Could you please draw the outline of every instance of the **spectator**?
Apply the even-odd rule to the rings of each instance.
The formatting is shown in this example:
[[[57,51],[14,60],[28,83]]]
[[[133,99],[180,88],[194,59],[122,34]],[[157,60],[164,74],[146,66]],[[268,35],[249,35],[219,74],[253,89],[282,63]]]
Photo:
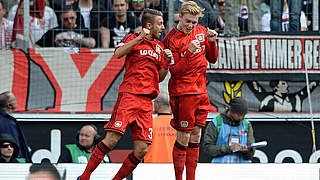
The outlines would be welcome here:
[[[52,164],[51,164],[49,159],[43,159],[40,164],[38,163],[33,164],[31,165],[29,170],[30,172],[27,178],[27,180],[38,180],[42,179],[51,180],[60,180],[62,179],[56,167]]]
[[[1,133],[0,136],[0,152],[1,150],[0,159],[0,163],[17,163],[19,162],[17,158],[19,153],[19,148],[14,138],[9,134],[5,133]]]
[[[285,0],[284,3],[282,14],[282,18],[281,31],[286,32],[290,30],[290,14],[289,12],[287,0]],[[267,31],[267,32],[271,31],[271,27],[270,24],[272,20],[271,19],[271,15],[270,13],[266,13],[262,18],[262,31]],[[307,31],[308,29],[307,23],[307,19],[305,14],[302,10],[301,12],[300,19],[300,31]]]
[[[9,12],[12,6],[13,7],[16,3],[17,5],[17,1],[15,0],[2,0],[3,3],[2,4],[5,8],[6,12]],[[6,15],[5,17],[7,17]]]
[[[130,5],[130,9],[132,16],[135,16],[139,18],[139,20],[141,20],[144,8],[148,8],[149,3],[145,3],[144,0],[132,0],[129,2],[132,2],[128,5]]]
[[[69,144],[65,145],[65,147],[59,158],[58,163],[88,163],[88,161],[94,148],[100,140],[100,136],[99,136],[97,127],[96,126],[92,124],[87,124],[89,125],[84,125],[77,133],[76,140],[76,144]],[[106,155],[102,162],[105,163],[109,163],[110,159],[108,155],[106,153]]]
[[[11,115],[15,110],[18,106],[16,98],[11,92],[7,91],[8,92],[1,93],[0,96],[0,133],[7,133],[13,136],[17,143],[19,147],[19,153],[18,158],[24,158],[27,163],[31,162],[31,157],[29,151],[29,147],[27,143],[26,139],[21,129],[19,124],[15,118]]]
[[[152,144],[149,148],[148,152],[144,158],[144,162],[147,163],[171,163],[173,162],[172,157],[172,153],[173,147],[176,137],[177,131],[170,126],[170,121],[173,117],[170,109],[169,96],[167,93],[160,93],[154,104],[156,112],[159,113],[157,117],[153,119],[153,129],[152,136],[153,140]]]
[[[150,0],[149,3],[149,8],[155,9],[163,12],[167,12],[168,11],[168,7],[167,2],[166,0]]]
[[[271,18],[270,23],[271,31],[281,32],[282,31],[281,24],[282,26],[283,8],[286,0],[270,0]],[[300,31],[301,24],[300,21],[300,17],[302,9],[302,0],[291,0],[288,2],[289,12],[290,12],[289,19],[289,26],[288,31]]]
[[[17,7],[17,11],[14,18],[13,32],[12,35],[12,47],[15,48],[26,48],[25,43],[28,43],[28,47],[30,48],[35,46],[35,42],[33,38],[32,31],[30,28],[29,39],[30,37],[29,42],[25,41],[24,34],[24,4],[23,6],[24,1],[20,0],[18,5]],[[41,19],[44,15],[45,4],[45,0],[30,0],[30,14],[29,12],[30,17],[35,17]]]
[[[260,7],[261,11],[261,17],[263,17],[263,15],[267,14],[265,13],[270,13],[271,12],[270,9],[270,0],[263,0]]]
[[[215,24],[215,28],[213,29],[219,33],[223,33],[223,32],[225,25],[225,0],[217,0],[216,5],[217,9],[218,7],[219,13],[219,14]]]
[[[240,32],[248,32],[248,7],[246,1],[247,0],[244,0],[240,1],[240,7],[238,15],[238,23]]]
[[[6,8],[5,10],[4,4],[2,0],[0,0],[0,36],[0,49],[9,49],[11,46],[11,40],[13,24],[12,21],[9,21],[5,18],[4,17],[6,13]]]
[[[100,47],[101,46],[100,39],[101,39],[100,35],[100,31],[99,29],[101,26],[100,22],[102,22],[103,18],[109,16],[109,14],[105,8],[104,4],[102,2],[104,1],[90,0],[79,0],[73,4],[73,6],[77,13],[78,20],[80,20],[80,27],[84,27],[88,29],[89,29],[90,38],[91,37],[95,38],[96,43],[96,47]]]
[[[48,6],[48,2],[49,1],[45,0],[45,5],[44,14],[42,18],[41,19],[39,18],[30,16],[30,26],[33,40],[36,42],[41,39],[42,36],[50,29],[52,29],[58,26],[57,17],[54,11],[51,7]],[[18,5],[14,5],[11,9],[9,13],[8,20],[10,21],[14,21],[14,20]]]
[[[307,27],[309,28],[306,28],[310,31],[313,31],[312,19],[313,17],[312,18],[313,14],[313,0],[304,0],[303,2],[303,6],[302,10],[305,14],[307,18]],[[318,2],[318,4],[320,8],[320,4]],[[318,19],[319,21],[319,18]]]
[[[64,10],[61,14],[60,17],[60,22],[63,22],[58,27],[50,30],[46,33],[44,35],[36,44],[42,47],[83,47],[94,48],[96,43],[94,39],[95,38],[89,37],[89,33],[88,29],[80,29],[78,25],[76,24],[77,16],[77,15],[72,6],[64,6]]]
[[[203,17],[199,18],[199,24],[204,25],[202,26],[208,27],[211,29],[215,29],[215,22],[217,21],[218,15],[218,11],[217,11],[210,6],[209,2],[205,0],[194,0],[200,7],[203,11]],[[188,0],[175,0],[174,4],[174,8],[176,12],[179,12],[181,8],[181,4],[186,1],[190,1]]]
[[[226,17],[225,18],[225,22],[226,22],[224,30],[224,34],[235,35],[239,34],[239,25],[238,20],[239,20],[237,16],[239,8],[239,2],[238,0],[226,0],[225,3],[225,13]],[[247,4],[248,6],[248,31],[251,32],[261,31],[261,25],[260,27],[261,21],[261,12],[260,8],[261,0],[251,0],[245,1],[247,0],[240,0],[240,4]]]
[[[128,8],[129,8],[128,4],[126,0],[112,0],[112,9],[114,13],[111,17],[112,18],[105,18],[102,24],[102,26],[100,30],[101,32],[101,38],[102,46],[103,48],[107,48],[111,47],[112,48],[117,47],[120,42],[123,38],[123,37],[129,33],[139,32],[137,31],[141,30],[141,23],[139,19],[137,17],[133,16],[129,13],[127,13]]]
[[[255,140],[253,134],[253,129],[251,124],[248,120],[244,118],[248,111],[248,104],[246,100],[241,97],[236,97],[229,102],[229,108],[226,112],[222,113],[212,120],[207,126],[204,134],[203,143],[203,151],[212,157],[211,163],[249,163],[253,157],[255,149],[253,148],[249,148],[248,145],[253,144]]]

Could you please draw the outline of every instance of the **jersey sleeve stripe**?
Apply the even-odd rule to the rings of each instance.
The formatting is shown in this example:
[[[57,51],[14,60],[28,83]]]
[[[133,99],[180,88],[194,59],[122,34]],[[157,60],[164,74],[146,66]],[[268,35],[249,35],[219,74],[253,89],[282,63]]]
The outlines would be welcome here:
[[[169,33],[164,40],[163,43],[166,49],[169,48],[169,44],[170,40],[177,31],[175,30],[177,29],[173,29],[173,30],[169,32]]]

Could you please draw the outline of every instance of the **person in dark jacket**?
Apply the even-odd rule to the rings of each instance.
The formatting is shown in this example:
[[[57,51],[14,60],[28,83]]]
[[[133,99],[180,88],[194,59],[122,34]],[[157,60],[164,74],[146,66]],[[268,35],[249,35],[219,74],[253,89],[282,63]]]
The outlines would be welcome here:
[[[16,142],[19,147],[19,153],[18,158],[24,158],[28,163],[31,162],[31,156],[29,151],[29,147],[27,143],[26,139],[21,129],[19,124],[15,118],[11,115],[15,110],[18,107],[16,98],[11,92],[7,91],[0,94],[0,133],[7,133],[13,136],[16,141]]]
[[[94,38],[90,37],[89,29],[82,27],[77,22],[78,17],[76,11],[75,11],[73,6],[64,6],[63,11],[60,15],[59,18],[59,26],[53,29],[51,29],[44,34],[41,39],[36,42],[37,45],[43,47],[63,47],[94,48],[96,43],[96,42]]]
[[[5,133],[1,133],[0,136],[0,163],[16,163],[20,162],[15,158],[18,156],[19,152],[19,148],[14,138],[9,134]]]

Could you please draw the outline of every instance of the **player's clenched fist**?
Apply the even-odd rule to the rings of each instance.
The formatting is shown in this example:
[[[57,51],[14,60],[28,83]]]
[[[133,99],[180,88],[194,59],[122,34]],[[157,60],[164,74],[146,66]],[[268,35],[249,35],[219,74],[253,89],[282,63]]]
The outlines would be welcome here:
[[[168,70],[170,66],[170,65],[173,61],[173,56],[171,50],[167,49],[165,49],[163,50],[164,58],[165,59],[163,63],[162,68]]]
[[[202,48],[200,46],[200,42],[197,40],[192,40],[189,45],[189,48],[188,48],[190,52],[195,53],[198,49]]]
[[[164,57],[165,59],[169,59],[170,61],[174,58],[173,57],[171,50],[167,49],[164,49],[163,51]]]
[[[207,28],[207,35],[208,41],[213,42],[215,42],[217,38],[218,34],[215,30],[210,30],[212,29]]]
[[[150,32],[150,30],[146,28],[143,28],[141,31],[140,36],[139,34],[139,39],[141,39],[141,40],[145,38]]]

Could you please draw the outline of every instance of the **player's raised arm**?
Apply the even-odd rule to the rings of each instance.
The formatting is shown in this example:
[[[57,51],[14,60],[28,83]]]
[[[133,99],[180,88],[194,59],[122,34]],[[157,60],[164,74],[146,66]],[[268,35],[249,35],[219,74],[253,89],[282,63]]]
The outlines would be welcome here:
[[[114,53],[117,58],[120,58],[128,54],[129,51],[137,44],[147,36],[150,32],[151,31],[145,28],[143,28],[140,34],[139,35],[139,36],[125,44],[124,43],[120,43],[118,47],[116,48],[115,53]]]
[[[207,35],[208,43],[206,45],[206,56],[207,60],[211,63],[215,63],[217,61],[218,55],[218,49],[216,44],[217,36],[218,38],[218,33],[215,31],[208,28],[207,29]]]

